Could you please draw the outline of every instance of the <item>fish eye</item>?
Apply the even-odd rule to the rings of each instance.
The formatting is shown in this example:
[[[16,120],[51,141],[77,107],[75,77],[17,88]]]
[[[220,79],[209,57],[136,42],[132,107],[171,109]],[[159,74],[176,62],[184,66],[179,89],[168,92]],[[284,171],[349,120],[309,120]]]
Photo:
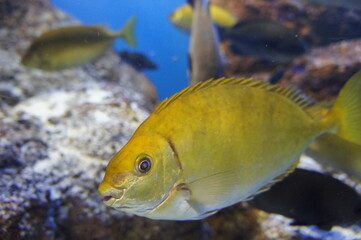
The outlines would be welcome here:
[[[142,158],[138,161],[137,168],[139,172],[143,174],[148,172],[151,168],[152,166],[152,162],[150,158],[148,157],[144,157]]]

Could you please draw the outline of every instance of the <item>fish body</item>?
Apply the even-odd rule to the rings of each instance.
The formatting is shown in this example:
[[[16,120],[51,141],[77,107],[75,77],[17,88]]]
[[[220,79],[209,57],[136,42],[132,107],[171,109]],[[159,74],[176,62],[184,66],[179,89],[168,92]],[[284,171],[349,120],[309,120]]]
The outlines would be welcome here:
[[[282,62],[287,62],[305,53],[305,46],[297,34],[290,29],[277,22],[262,20],[254,21],[243,22],[238,24],[232,28],[228,29],[221,29],[221,36],[225,39],[231,40],[231,48],[233,52],[237,54],[254,56],[271,61]]]
[[[158,107],[141,125],[127,144],[112,158],[107,167],[105,176],[98,189],[106,204],[119,210],[154,219],[181,220],[192,220],[205,218],[223,208],[247,199],[266,189],[293,169],[300,155],[313,139],[326,132],[334,132],[340,136],[357,143],[361,143],[361,131],[359,122],[361,118],[361,101],[348,101],[353,98],[360,99],[361,85],[361,72],[350,80],[341,93],[331,112],[323,119],[317,119],[304,110],[310,101],[305,96],[294,90],[247,79],[222,79],[203,82],[186,89],[161,103]]]
[[[192,6],[188,4],[185,4],[177,9],[169,16],[169,20],[179,29],[189,34],[191,31],[191,26],[193,18],[194,12]],[[219,6],[212,4],[210,6],[210,11],[211,17],[215,24],[216,24],[221,27],[229,28],[237,24],[237,20],[230,12],[223,8]]]
[[[99,26],[76,26],[64,27],[48,31],[44,33],[33,41],[23,56],[21,61],[23,65],[44,70],[60,70],[71,67],[80,66],[96,59],[105,53],[112,46],[114,41],[117,37],[121,37],[133,46],[135,45],[134,28],[136,19],[132,18],[124,28],[118,33],[111,32]]]
[[[269,190],[258,195],[249,202],[252,206],[263,210],[269,212],[283,215],[290,218],[294,219],[292,225],[317,225],[320,229],[329,230],[335,225],[340,225],[353,224],[361,219],[361,197],[354,189],[331,176],[316,172],[303,169],[297,169],[281,181],[272,186]]]
[[[211,78],[215,79],[223,76],[224,68],[224,63],[222,54],[219,45],[218,33],[216,32],[210,13],[208,0],[194,0],[194,19],[192,22],[191,38],[190,42],[189,59],[189,68],[190,84],[193,85],[198,82],[206,81]]]

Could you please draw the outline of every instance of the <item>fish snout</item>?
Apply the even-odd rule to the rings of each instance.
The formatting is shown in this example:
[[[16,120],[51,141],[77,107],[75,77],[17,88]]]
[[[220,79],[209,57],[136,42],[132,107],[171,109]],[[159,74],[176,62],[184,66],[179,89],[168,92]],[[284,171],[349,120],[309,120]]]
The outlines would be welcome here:
[[[111,206],[114,202],[122,197],[124,193],[125,189],[126,188],[115,188],[105,181],[101,183],[98,189],[98,192],[104,197],[103,199],[104,203]]]

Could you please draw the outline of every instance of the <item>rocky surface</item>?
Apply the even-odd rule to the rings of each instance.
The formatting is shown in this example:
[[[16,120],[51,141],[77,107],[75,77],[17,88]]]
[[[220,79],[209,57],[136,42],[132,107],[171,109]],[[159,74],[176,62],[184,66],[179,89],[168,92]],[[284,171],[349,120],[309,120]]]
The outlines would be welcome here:
[[[312,49],[309,53],[302,57],[295,59],[291,67],[285,71],[284,76],[280,79],[279,84],[284,86],[291,84],[304,92],[308,95],[319,101],[327,99],[333,101],[337,95],[339,91],[347,80],[355,73],[361,69],[361,39],[343,41],[326,46]]]

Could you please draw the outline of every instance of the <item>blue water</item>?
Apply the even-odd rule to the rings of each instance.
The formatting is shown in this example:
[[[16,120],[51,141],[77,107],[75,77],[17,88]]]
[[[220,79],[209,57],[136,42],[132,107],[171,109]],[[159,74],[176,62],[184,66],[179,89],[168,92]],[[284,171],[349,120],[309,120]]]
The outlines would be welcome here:
[[[129,18],[133,16],[138,16],[136,34],[138,45],[136,48],[132,48],[121,40],[117,40],[114,48],[119,51],[123,50],[140,52],[146,55],[159,66],[158,70],[149,71],[145,71],[146,74],[156,86],[160,99],[168,97],[186,87],[188,83],[187,72],[187,54],[189,37],[183,33],[174,28],[169,21],[168,17],[174,9],[186,2],[182,0],[83,0],[52,0],[52,3],[59,8],[77,18],[85,24],[90,25],[104,24],[109,28],[115,31],[121,29]]]

